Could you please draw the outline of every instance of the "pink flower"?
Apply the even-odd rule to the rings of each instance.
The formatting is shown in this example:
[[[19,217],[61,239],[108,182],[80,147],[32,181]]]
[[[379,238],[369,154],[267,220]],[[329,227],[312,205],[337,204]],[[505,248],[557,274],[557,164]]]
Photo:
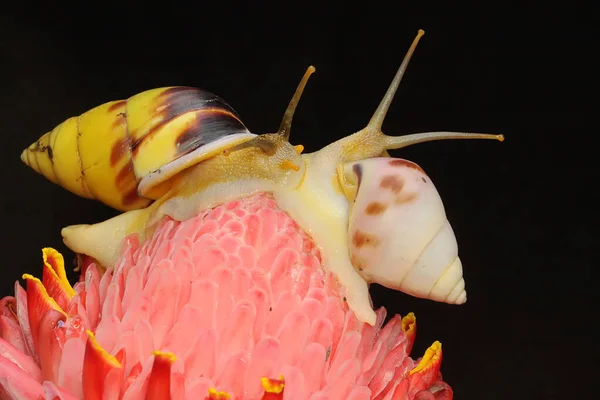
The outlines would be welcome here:
[[[376,326],[360,323],[339,296],[337,281],[322,270],[319,251],[310,238],[288,215],[278,209],[272,197],[262,194],[224,204],[181,223],[165,218],[151,239],[140,246],[135,236],[126,238],[121,257],[114,270],[105,272],[93,262],[83,264],[81,280],[72,288],[66,277],[62,255],[50,248],[44,249],[42,279],[25,274],[26,290],[17,282],[14,296],[0,300],[0,399],[241,399],[452,399],[452,390],[442,380],[439,370],[442,357],[441,344],[436,341],[419,361],[409,358],[416,331],[415,315],[395,316],[383,327],[386,311],[379,308]]]

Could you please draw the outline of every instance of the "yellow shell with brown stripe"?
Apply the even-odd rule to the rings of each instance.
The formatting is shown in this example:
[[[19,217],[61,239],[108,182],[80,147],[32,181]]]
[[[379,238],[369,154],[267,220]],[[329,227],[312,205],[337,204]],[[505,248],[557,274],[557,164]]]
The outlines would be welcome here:
[[[22,152],[21,160],[51,181],[80,196],[98,200],[109,206],[122,211],[144,208],[169,189],[161,184],[182,170],[230,147],[257,136],[249,132],[234,110],[224,100],[209,92],[195,88],[178,86],[148,90],[124,100],[107,102],[80,115],[68,119],[43,136]]]

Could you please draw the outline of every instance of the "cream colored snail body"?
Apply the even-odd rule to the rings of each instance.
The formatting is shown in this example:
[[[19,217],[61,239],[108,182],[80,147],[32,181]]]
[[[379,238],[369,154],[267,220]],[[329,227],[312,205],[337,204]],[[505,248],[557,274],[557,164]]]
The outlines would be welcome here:
[[[313,238],[320,247],[324,265],[337,275],[349,305],[360,320],[373,324],[376,318],[369,299],[368,284],[374,282],[416,296],[459,305],[467,300],[455,236],[447,220],[441,199],[431,181],[419,167],[408,161],[388,157],[387,150],[438,139],[464,138],[503,139],[501,135],[447,132],[432,132],[395,137],[382,134],[381,125],[418,41],[424,32],[419,31],[386,94],[367,127],[310,154],[302,154],[303,146],[288,143],[293,113],[314,67],[309,67],[289,105],[277,133],[256,135],[248,131],[233,109],[217,96],[198,89],[177,87],[150,90],[124,101],[110,102],[69,120],[45,135],[23,152],[22,160],[52,181],[81,196],[97,199],[125,213],[98,224],[68,226],[62,232],[65,243],[73,251],[91,256],[107,268],[114,267],[123,237],[136,232],[143,241],[165,214],[177,220],[189,219],[203,209],[258,192],[271,192],[280,207],[291,215]]]

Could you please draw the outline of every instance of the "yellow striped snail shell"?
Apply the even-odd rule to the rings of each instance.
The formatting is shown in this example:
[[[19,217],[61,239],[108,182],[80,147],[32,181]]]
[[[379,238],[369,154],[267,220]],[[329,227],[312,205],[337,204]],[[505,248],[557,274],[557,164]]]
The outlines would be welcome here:
[[[65,244],[74,252],[88,255],[108,269],[115,265],[124,236],[136,233],[143,242],[164,215],[180,221],[190,218],[201,210],[259,192],[270,192],[280,207],[311,235],[321,252],[324,267],[337,276],[349,306],[360,320],[374,325],[376,319],[369,297],[369,283],[375,282],[415,296],[458,304],[467,300],[456,241],[439,195],[430,180],[416,164],[389,157],[388,150],[439,139],[503,139],[502,135],[448,132],[431,132],[400,136],[387,136],[381,130],[383,121],[416,46],[424,32],[420,29],[378,108],[366,127],[315,152],[302,154],[303,147],[288,142],[293,113],[314,67],[308,68],[291,100],[277,133],[254,135],[248,131],[231,108],[222,101],[197,89],[169,88],[145,92],[121,103],[108,103],[56,128],[23,153],[24,161],[50,179],[83,196],[96,198],[120,210],[129,210],[109,220],[95,224],[70,226],[61,230]],[[116,168],[110,165],[110,155],[117,142],[122,140],[125,154]],[[132,174],[127,186],[114,184],[118,169],[125,170],[127,165]],[[123,194],[134,193],[136,187],[136,201],[126,204]],[[58,172],[59,165],[70,165],[70,174]],[[121,129],[116,122],[123,111]],[[205,95],[213,101],[199,101]],[[108,180],[100,179],[100,169]],[[189,129],[188,121],[198,129]]]
[[[164,193],[157,186],[183,169],[221,151],[225,147],[234,145],[257,136],[248,131],[234,110],[221,98],[204,90],[188,87],[167,87],[144,91],[125,100],[107,102],[78,116],[67,119],[23,151],[21,158],[25,163],[51,181],[82,197],[98,200],[120,211],[125,211],[145,207]]]

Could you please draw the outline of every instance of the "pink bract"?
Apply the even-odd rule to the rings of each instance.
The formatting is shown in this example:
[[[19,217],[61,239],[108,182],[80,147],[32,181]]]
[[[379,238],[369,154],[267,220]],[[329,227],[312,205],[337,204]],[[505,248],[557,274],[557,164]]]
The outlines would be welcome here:
[[[14,297],[6,297],[0,301],[0,399],[293,399],[387,399],[452,399],[452,390],[442,379],[439,371],[442,355],[440,342],[435,342],[421,359],[415,361],[409,357],[416,333],[415,315],[395,316],[383,327],[387,311],[379,309],[375,327],[359,322],[340,296],[337,281],[322,269],[319,251],[309,236],[267,195],[261,194],[224,204],[181,223],[165,218],[151,239],[140,246],[136,236],[126,238],[120,260],[113,271],[104,272],[92,262],[84,267],[80,282],[71,287],[65,275],[63,256],[51,248],[43,249],[44,265],[41,280],[25,274],[26,290],[17,282]]]

